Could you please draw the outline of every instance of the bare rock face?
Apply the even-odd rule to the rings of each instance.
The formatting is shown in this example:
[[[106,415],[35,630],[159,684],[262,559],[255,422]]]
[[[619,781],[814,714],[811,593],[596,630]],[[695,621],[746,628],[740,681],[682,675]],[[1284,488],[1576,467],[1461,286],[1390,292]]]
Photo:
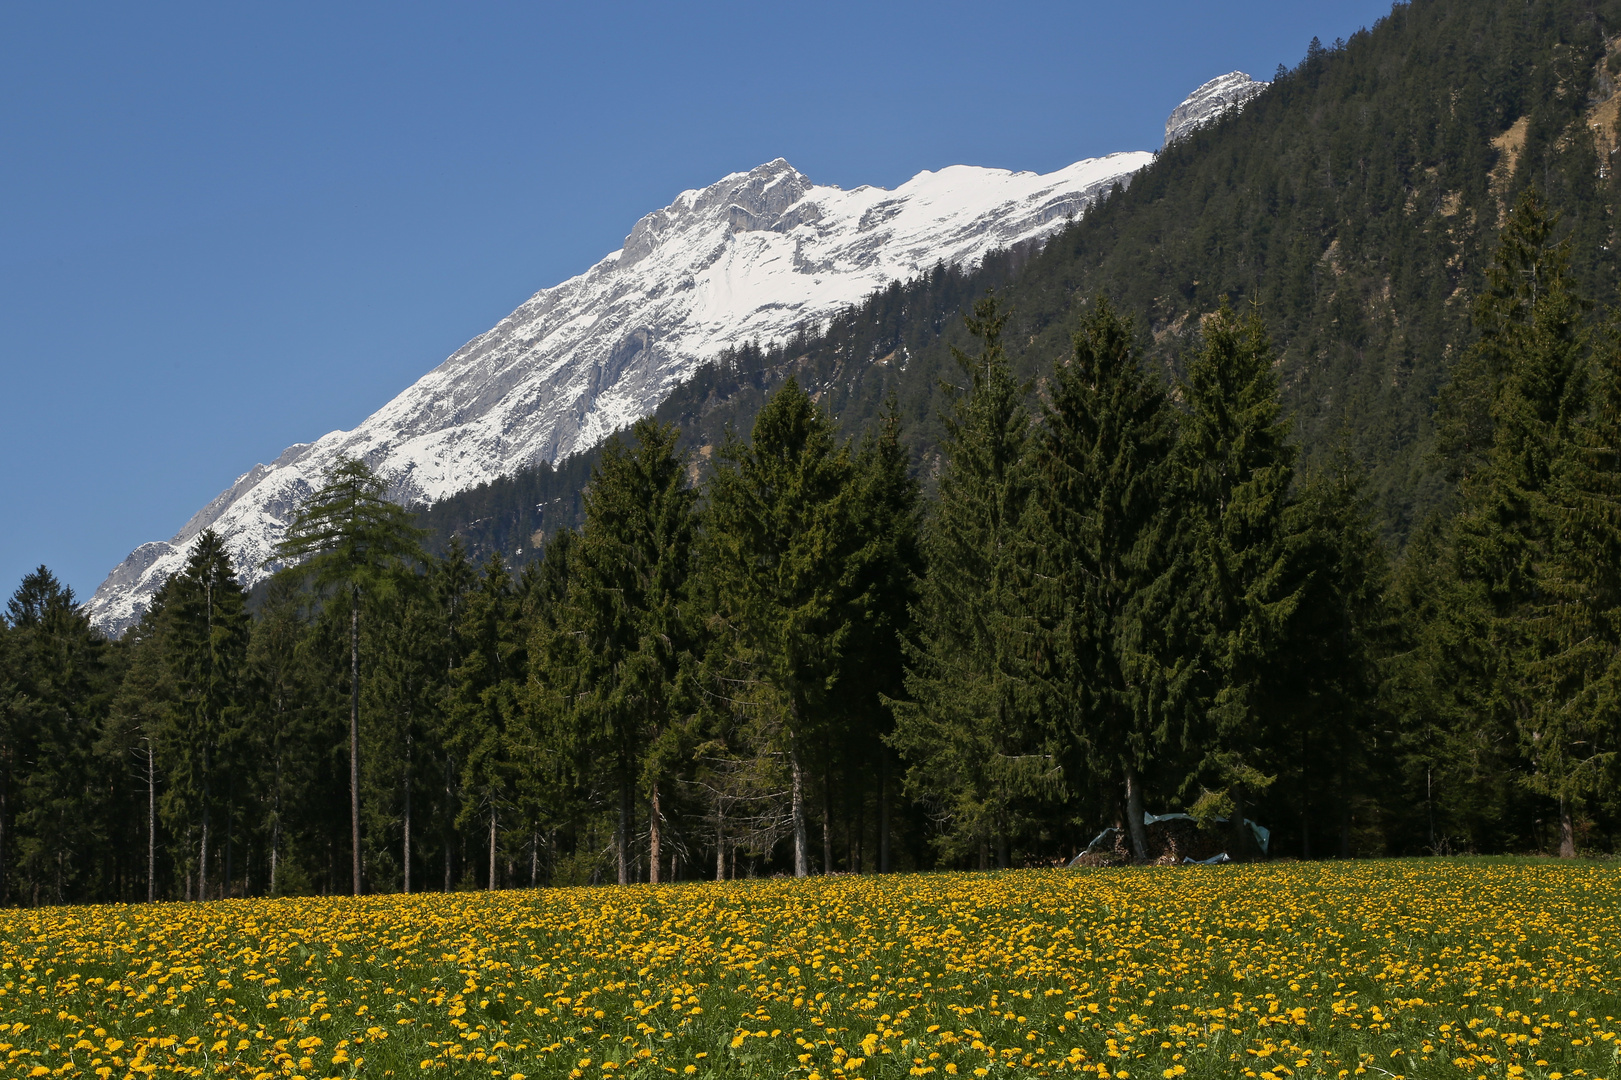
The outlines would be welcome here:
[[[1234,71],[1203,84],[1172,112],[1166,121],[1163,148],[1198,129],[1212,123],[1231,110],[1238,109],[1264,90],[1269,84],[1252,80],[1246,73]]]
[[[937,263],[972,265],[994,250],[1047,237],[1154,158],[1149,152],[1129,152],[1088,159],[1046,175],[966,166],[921,173],[893,190],[818,185],[781,158],[685,193],[635,224],[622,246],[582,274],[540,292],[352,429],[293,446],[269,465],[256,465],[201,510],[170,540],[145,543],[110,573],[88,604],[93,621],[112,635],[134,625],[163,581],[182,567],[194,538],[209,527],[222,536],[245,586],[267,577],[266,563],[295,513],[341,455],[365,459],[386,481],[395,500],[429,503],[495,478],[585,449],[657,408],[679,384],[728,347],[787,338],[890,284],[929,271]],[[1206,84],[1173,113],[1168,132],[1184,117],[1201,123],[1250,94],[1248,77],[1237,73]]]

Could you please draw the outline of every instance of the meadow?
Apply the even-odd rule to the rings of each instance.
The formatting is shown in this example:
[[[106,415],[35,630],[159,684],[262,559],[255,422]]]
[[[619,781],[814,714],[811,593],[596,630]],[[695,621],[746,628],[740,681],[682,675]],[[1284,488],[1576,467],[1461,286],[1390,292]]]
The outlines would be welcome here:
[[[914,1076],[1291,1077],[1620,1078],[1621,872],[1612,864],[1511,860],[1435,860],[1230,866],[1217,868],[1050,870],[318,899],[256,899],[198,903],[0,911],[0,1077],[408,1077],[592,1078],[677,1076],[798,1077],[820,1080]]]

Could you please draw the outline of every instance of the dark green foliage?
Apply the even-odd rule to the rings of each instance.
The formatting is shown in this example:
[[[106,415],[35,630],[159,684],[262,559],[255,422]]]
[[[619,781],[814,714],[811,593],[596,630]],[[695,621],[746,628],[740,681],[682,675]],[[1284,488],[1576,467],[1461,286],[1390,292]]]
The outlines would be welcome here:
[[[749,445],[731,438],[721,450],[721,463],[711,479],[704,531],[705,615],[713,633],[727,644],[721,669],[710,674],[726,698],[748,702],[771,750],[786,757],[791,777],[791,811],[795,874],[803,877],[809,870],[809,840],[805,790],[830,726],[841,709],[842,683],[863,617],[866,544],[855,519],[856,480],[848,449],[836,444],[831,421],[791,377],[758,415]]]
[[[637,792],[649,797],[651,876],[656,881],[661,860],[660,783],[678,759],[684,720],[694,709],[686,683],[694,636],[687,604],[695,547],[695,494],[675,453],[675,430],[645,419],[633,427],[631,447],[616,437],[607,444],[586,496],[585,523],[577,543],[570,537],[557,552],[549,551],[536,586],[551,612],[540,630],[544,659],[535,665],[545,708],[557,726],[573,733],[585,758],[598,764],[617,795],[616,864],[620,883],[630,880],[632,823]],[[565,590],[557,587],[558,562],[571,557],[574,564]]]
[[[186,567],[169,581],[160,594],[155,623],[172,697],[154,733],[157,752],[166,763],[166,784],[159,804],[172,836],[196,840],[198,854],[194,864],[189,851],[179,858],[190,880],[194,871],[201,882],[209,880],[209,857],[214,851],[222,818],[229,832],[229,799],[238,777],[233,774],[244,746],[243,711],[249,626],[244,594],[222,542],[212,530],[205,530],[196,540]]]
[[[480,561],[499,553],[511,566],[520,566],[539,558],[548,538],[565,528],[578,528],[583,510],[583,493],[603,449],[599,446],[555,464],[543,463],[509,477],[497,478],[417,511],[417,523],[425,530],[424,547],[434,554],[445,554],[453,540],[459,540],[470,558]]]
[[[7,889],[0,901],[60,902],[97,886],[95,859],[104,819],[92,754],[98,727],[108,707],[106,644],[77,605],[74,594],[42,566],[24,579],[6,606],[8,652],[11,662],[0,762],[4,807],[0,810]]]
[[[1476,388],[1483,402],[1462,401],[1449,410],[1454,455],[1462,474],[1458,514],[1450,525],[1431,624],[1421,624],[1418,633],[1450,647],[1434,658],[1430,677],[1451,689],[1432,693],[1456,712],[1446,729],[1467,748],[1461,756],[1558,801],[1562,854],[1575,854],[1574,806],[1600,779],[1592,741],[1582,737],[1593,702],[1582,700],[1594,672],[1569,647],[1585,649],[1596,627],[1580,613],[1596,582],[1585,545],[1604,542],[1601,535],[1583,535],[1572,509],[1596,506],[1575,490],[1591,486],[1600,474],[1577,480],[1596,460],[1589,451],[1598,428],[1588,424],[1590,341],[1582,323],[1583,305],[1573,293],[1567,244],[1551,242],[1554,224],[1536,193],[1527,191],[1508,220],[1477,316],[1482,338],[1463,366],[1463,385]],[[1515,819],[1524,800],[1499,781],[1496,803],[1483,808],[1482,824],[1529,836],[1531,831]]]
[[[300,566],[320,590],[338,590],[346,597],[349,614],[349,782],[351,817],[350,845],[353,892],[358,896],[363,890],[360,769],[361,629],[362,599],[389,597],[402,573],[422,558],[418,543],[422,533],[405,509],[383,499],[383,483],[363,460],[342,458],[332,468],[323,486],[304,504],[275,550],[274,562]]]
[[[1117,790],[1125,795],[1133,844],[1138,857],[1146,857],[1142,777],[1165,742],[1164,681],[1158,668],[1164,613],[1160,608],[1171,540],[1180,524],[1174,508],[1165,498],[1176,437],[1175,416],[1159,383],[1144,371],[1131,320],[1121,320],[1101,297],[1084,317],[1069,361],[1055,368],[1038,447],[1035,525],[1041,596],[1037,603],[1051,635],[1046,674],[1049,692],[1045,708],[1069,722],[1065,740],[1073,753],[1066,770],[1077,778],[1093,774],[1106,787],[1105,801]]]
[[[445,745],[458,763],[461,799],[454,821],[458,828],[487,825],[488,857],[485,886],[494,888],[501,817],[512,817],[516,804],[512,788],[516,776],[510,735],[519,718],[521,693],[528,676],[528,640],[512,578],[498,555],[490,556],[476,586],[466,594],[457,626],[461,660],[450,672],[445,713]]]
[[[967,384],[954,400],[937,503],[924,532],[924,556],[928,572],[921,585],[915,642],[910,648],[905,701],[896,704],[895,746],[909,761],[907,788],[934,807],[944,824],[939,843],[950,858],[977,852],[983,868],[994,844],[999,865],[1008,865],[1010,839],[1021,839],[1042,801],[1058,792],[1060,771],[1040,710],[1033,677],[1039,642],[1033,610],[1031,570],[1035,554],[1028,517],[1034,480],[1028,459],[1031,419],[1007,364],[1000,335],[1008,317],[992,297],[977,305],[968,329],[982,343],[977,355],[957,354]]]
[[[1296,455],[1278,401],[1273,351],[1264,326],[1256,315],[1240,322],[1226,305],[1205,323],[1203,346],[1190,364],[1180,395],[1188,408],[1180,427],[1171,493],[1183,504],[1176,555],[1185,565],[1186,606],[1174,617],[1187,620],[1197,645],[1183,654],[1173,667],[1195,666],[1183,743],[1197,755],[1196,774],[1231,789],[1237,821],[1242,819],[1248,795],[1264,791],[1271,781],[1262,771],[1282,717],[1275,698],[1292,621],[1302,596],[1300,581],[1291,572],[1294,551],[1284,519]],[[1234,842],[1245,849],[1247,832],[1237,827]]]

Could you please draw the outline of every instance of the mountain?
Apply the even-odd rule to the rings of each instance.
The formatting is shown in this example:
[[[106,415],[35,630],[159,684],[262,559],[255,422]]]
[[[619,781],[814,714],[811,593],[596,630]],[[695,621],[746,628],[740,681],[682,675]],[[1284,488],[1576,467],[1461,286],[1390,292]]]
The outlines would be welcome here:
[[[391,498],[423,505],[538,463],[559,461],[651,411],[698,368],[729,347],[781,338],[818,324],[893,281],[914,277],[938,265],[973,266],[989,252],[1038,241],[1056,231],[1154,158],[1137,151],[1081,161],[1047,175],[959,165],[920,174],[895,189],[817,185],[782,158],[689,192],[637,222],[621,248],[575,278],[537,293],[492,329],[476,338],[356,427],[291,447],[269,465],[256,465],[188,521],[173,538],[137,547],[102,583],[89,604],[95,624],[115,635],[138,620],[149,596],[181,565],[191,540],[207,527],[222,533],[246,584],[265,577],[264,563],[297,507],[340,454],[365,458],[389,481]]]
[[[708,366],[672,393],[655,415],[680,427],[688,450],[700,456],[730,429],[746,432],[766,395],[791,374],[818,397],[847,437],[866,432],[891,397],[899,403],[903,433],[925,481],[934,474],[947,402],[940,383],[957,379],[950,347],[967,345],[959,314],[992,287],[1012,313],[1004,337],[1010,361],[1036,397],[1056,358],[1066,355],[1080,309],[1099,294],[1135,317],[1141,345],[1155,369],[1173,379],[1197,344],[1200,321],[1223,304],[1261,313],[1277,349],[1280,389],[1306,474],[1346,453],[1365,470],[1371,505],[1393,547],[1448,514],[1454,491],[1453,466],[1437,451],[1433,419],[1438,395],[1475,338],[1471,314],[1509,206],[1531,185],[1556,212],[1578,290],[1604,309],[1621,287],[1621,0],[1412,0],[1372,25],[1326,47],[1314,41],[1304,59],[1242,108],[1220,111],[1177,136],[1126,186],[1033,249],[984,260],[976,270],[928,275],[877,293],[815,334]],[[537,534],[575,523],[589,454],[554,472],[535,470],[439,502],[423,518],[440,544],[454,535],[481,553],[528,558]]]
[[[1245,72],[1235,71],[1211,80],[1197,88],[1167,119],[1162,147],[1166,147],[1199,129],[1208,126],[1227,113],[1242,106],[1265,89],[1269,84],[1253,80]]]

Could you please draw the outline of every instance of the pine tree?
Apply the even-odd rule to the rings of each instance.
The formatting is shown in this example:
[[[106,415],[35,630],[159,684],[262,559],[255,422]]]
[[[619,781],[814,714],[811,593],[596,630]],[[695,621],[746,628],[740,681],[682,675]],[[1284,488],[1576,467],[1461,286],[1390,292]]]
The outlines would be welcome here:
[[[1454,572],[1463,589],[1451,618],[1478,643],[1463,674],[1473,694],[1476,720],[1488,737],[1522,744],[1530,769],[1526,785],[1556,798],[1559,805],[1561,854],[1574,855],[1572,800],[1578,789],[1572,782],[1570,692],[1552,693],[1549,662],[1558,651],[1563,608],[1552,588],[1562,553],[1559,520],[1563,513],[1552,500],[1557,478],[1578,451],[1577,428],[1588,406],[1588,341],[1582,325],[1582,303],[1570,287],[1567,246],[1551,241],[1555,224],[1533,189],[1522,195],[1505,228],[1491,279],[1501,286],[1482,298],[1477,314],[1483,339],[1478,351],[1502,370],[1490,406],[1490,446],[1479,466],[1465,476],[1460,491],[1462,507],[1454,524]]]
[[[941,841],[947,854],[960,857],[977,849],[982,869],[994,844],[999,865],[1008,865],[1008,843],[1023,801],[1055,793],[1058,775],[1049,738],[1040,726],[1031,670],[1036,639],[1029,574],[1033,556],[1026,517],[1031,487],[1028,453],[1031,422],[1022,391],[1009,370],[1001,339],[1007,316],[992,296],[978,302],[966,325],[981,344],[978,355],[955,354],[969,385],[955,392],[937,504],[924,532],[924,560],[928,568],[916,613],[916,640],[908,646],[907,701],[895,703],[894,744],[908,760],[907,788],[932,803],[950,824]]]
[[[771,720],[766,727],[775,732],[775,751],[785,755],[789,764],[794,873],[801,878],[809,873],[809,839],[805,792],[815,747],[827,745],[827,729],[839,717],[853,629],[863,617],[857,586],[865,572],[860,536],[850,520],[854,478],[849,451],[836,445],[830,419],[791,377],[772,396],[754,424],[749,445],[730,439],[710,484],[705,531],[706,614],[731,672],[721,673],[711,664],[711,692],[730,700],[752,699],[743,707]]]
[[[15,770],[18,740],[24,729],[23,707],[24,701],[19,684],[24,676],[24,666],[19,647],[20,643],[6,617],[0,615],[0,906],[9,902],[10,859],[14,838],[13,826]]]
[[[249,625],[244,594],[220,537],[210,529],[197,536],[185,568],[169,581],[164,599],[161,646],[175,691],[175,700],[160,740],[169,780],[165,796],[166,807],[174,821],[198,825],[197,896],[203,898],[209,885],[211,844],[218,839],[214,829],[222,795],[232,784],[224,759],[240,718]]]
[[[1248,853],[1251,839],[1243,823],[1247,802],[1273,781],[1263,771],[1280,717],[1274,701],[1289,626],[1302,594],[1291,567],[1292,544],[1284,521],[1295,453],[1280,413],[1272,347],[1258,314],[1242,322],[1225,305],[1203,325],[1203,345],[1190,364],[1180,393],[1186,405],[1176,455],[1176,497],[1186,500],[1185,530],[1179,555],[1190,563],[1188,613],[1198,639],[1198,661],[1203,669],[1201,700],[1187,744],[1203,751],[1197,772],[1217,779],[1233,803],[1234,839],[1238,854]]]
[[[615,844],[618,881],[632,881],[631,841],[638,789],[649,799],[649,881],[658,882],[661,863],[661,784],[672,764],[683,718],[693,710],[684,684],[691,661],[692,625],[687,606],[695,543],[695,493],[675,452],[677,431],[644,418],[632,428],[630,445],[616,436],[605,447],[585,499],[585,524],[577,539],[558,537],[535,584],[538,604],[554,613],[539,612],[539,621],[555,625],[548,633],[571,638],[550,651],[557,665],[548,669],[554,691],[566,688],[570,723],[590,760],[606,772],[617,795]],[[572,554],[573,568],[561,603],[556,598],[560,560]]]
[[[487,825],[487,889],[498,888],[497,851],[501,815],[512,806],[510,786],[514,773],[510,734],[519,709],[521,689],[528,676],[527,643],[523,637],[510,575],[499,555],[492,555],[486,562],[477,587],[468,594],[459,624],[460,637],[465,649],[461,663],[452,671],[446,720],[450,734],[446,743],[461,763],[463,799],[455,821],[458,828]]]
[[[437,709],[442,705],[447,677],[444,626],[431,591],[439,565],[434,562],[425,576],[402,579],[402,587],[377,602],[372,628],[363,644],[372,671],[362,703],[370,738],[364,751],[370,764],[367,791],[368,831],[372,845],[368,857],[374,879],[397,873],[402,892],[414,892],[415,853],[421,838],[414,833],[421,802],[419,767],[424,735],[437,728]]]
[[[94,779],[91,750],[109,705],[104,638],[92,628],[73,593],[43,565],[25,577],[6,605],[14,663],[13,696],[8,705],[6,760],[10,834],[7,838],[10,880],[20,887],[21,895],[6,893],[36,905],[43,899],[64,903],[86,879],[104,812]]]
[[[289,857],[305,789],[312,781],[315,739],[306,650],[310,630],[308,600],[297,573],[284,571],[271,577],[252,628],[247,659],[249,683],[252,689],[252,727],[255,735],[254,756],[259,775],[256,787],[261,798],[266,862],[265,888],[269,895],[283,895],[289,882]]]
[[[1313,844],[1313,822],[1339,827],[1341,856],[1349,856],[1349,819],[1360,796],[1392,771],[1380,764],[1394,747],[1378,744],[1377,731],[1389,728],[1380,701],[1381,668],[1393,649],[1396,631],[1386,596],[1390,583],[1386,548],[1378,532],[1362,468],[1343,449],[1309,472],[1286,512],[1285,531],[1291,543],[1292,585],[1300,596],[1288,625],[1274,697],[1283,720],[1274,727],[1273,759],[1293,772],[1287,787],[1298,828],[1298,854],[1307,859],[1326,850],[1323,843]],[[1283,809],[1275,787],[1272,802],[1275,813]]]
[[[349,770],[352,884],[356,896],[362,892],[360,749],[360,628],[363,597],[392,590],[399,572],[421,560],[420,531],[406,510],[384,499],[384,484],[363,460],[341,458],[328,473],[324,485],[302,507],[275,550],[274,562],[302,565],[320,590],[340,590],[348,600],[350,659]]]
[[[1071,359],[1056,368],[1037,449],[1041,483],[1037,489],[1035,522],[1044,569],[1042,606],[1053,638],[1048,654],[1049,709],[1069,723],[1070,771],[1094,770],[1105,787],[1121,786],[1125,797],[1127,824],[1136,858],[1147,858],[1142,779],[1164,734],[1156,711],[1158,683],[1152,651],[1150,587],[1162,573],[1166,482],[1176,435],[1175,419],[1162,388],[1143,370],[1132,320],[1119,318],[1105,299],[1098,298],[1074,338]]]
[[[1534,789],[1557,800],[1560,814],[1560,855],[1570,858],[1576,854],[1574,812],[1616,780],[1621,754],[1621,327],[1611,323],[1595,356],[1591,413],[1565,445],[1548,478],[1554,531],[1546,574],[1545,601],[1536,617],[1536,630],[1548,640],[1547,659],[1536,671],[1547,689],[1538,696],[1529,746],[1537,769],[1531,777]]]
[[[177,697],[165,651],[164,600],[169,591],[161,587],[142,613],[140,621],[125,634],[118,644],[125,655],[124,672],[114,699],[111,721],[104,735],[102,754],[119,762],[113,773],[134,772],[138,794],[130,823],[138,822],[141,874],[146,902],[158,899],[158,832],[157,791],[159,779],[157,741],[170,722],[169,716]]]
[[[855,662],[845,680],[852,741],[848,758],[854,763],[876,762],[877,868],[882,874],[891,870],[890,838],[893,797],[891,778],[893,752],[887,742],[895,724],[888,703],[904,694],[905,642],[911,635],[911,617],[923,571],[921,544],[922,496],[904,445],[898,404],[891,399],[881,417],[879,433],[866,437],[854,462],[856,491],[853,503],[853,523],[862,539],[864,574],[856,585],[863,617],[856,626],[850,655]]]

